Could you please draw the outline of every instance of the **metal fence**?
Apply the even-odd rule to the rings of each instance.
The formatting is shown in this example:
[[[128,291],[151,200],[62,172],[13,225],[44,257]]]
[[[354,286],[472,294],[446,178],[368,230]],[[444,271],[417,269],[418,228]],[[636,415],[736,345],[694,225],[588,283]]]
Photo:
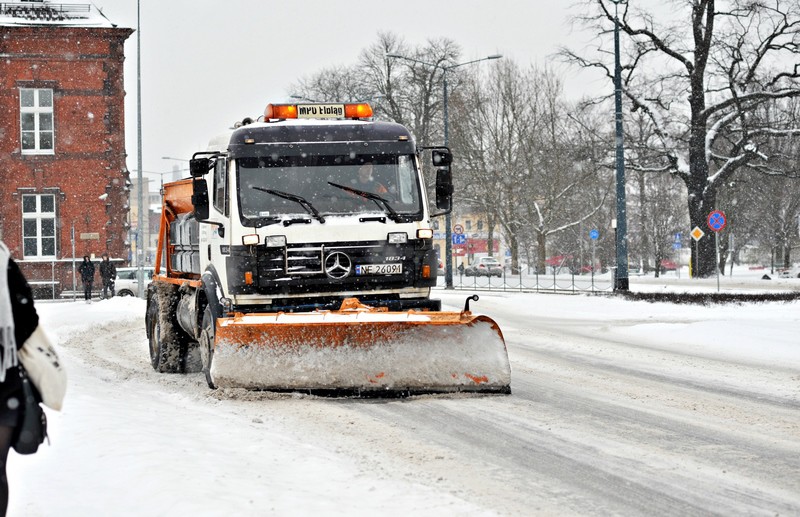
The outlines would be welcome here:
[[[504,271],[503,276],[468,276],[456,273],[453,279],[453,288],[463,290],[529,292],[577,293],[613,293],[613,278],[610,273],[593,275],[589,274],[578,275],[561,273],[534,274],[522,273],[514,275]],[[440,272],[437,281],[437,287],[445,287],[444,274]]]

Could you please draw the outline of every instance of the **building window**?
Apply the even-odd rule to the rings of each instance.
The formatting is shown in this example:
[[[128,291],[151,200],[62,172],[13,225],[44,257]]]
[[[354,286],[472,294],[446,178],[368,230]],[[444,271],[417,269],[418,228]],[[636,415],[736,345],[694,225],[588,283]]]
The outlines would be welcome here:
[[[483,220],[478,220],[477,225],[477,229],[478,231],[482,231],[484,225]]]
[[[22,89],[20,91],[20,112],[21,144],[22,154],[54,154],[53,89]]]
[[[465,223],[465,227],[468,231],[472,229],[472,222],[471,220],[467,220]]]
[[[56,254],[55,213],[55,196],[51,194],[41,195],[22,195],[23,232],[23,254],[25,258],[32,258],[43,257],[54,258]]]
[[[432,229],[435,230],[439,230],[439,222],[438,220],[434,220],[433,222],[432,220]]]

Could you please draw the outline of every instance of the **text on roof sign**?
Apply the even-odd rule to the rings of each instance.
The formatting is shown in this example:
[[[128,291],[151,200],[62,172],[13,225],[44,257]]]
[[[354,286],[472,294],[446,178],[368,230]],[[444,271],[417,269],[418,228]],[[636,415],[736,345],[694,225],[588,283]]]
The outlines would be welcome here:
[[[343,118],[345,115],[345,109],[344,104],[314,104],[305,105],[301,104],[297,106],[297,114],[298,118],[312,118],[316,119],[325,118]]]

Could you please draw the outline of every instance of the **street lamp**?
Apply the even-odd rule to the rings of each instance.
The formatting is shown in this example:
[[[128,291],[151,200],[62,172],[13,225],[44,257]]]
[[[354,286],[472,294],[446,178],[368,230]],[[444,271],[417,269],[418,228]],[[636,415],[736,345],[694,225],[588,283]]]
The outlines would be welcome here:
[[[172,171],[167,172],[163,172],[156,173],[161,175],[161,187],[163,193],[163,186],[164,182],[163,177],[164,174],[174,174],[169,181],[175,181],[181,178],[176,173],[183,172],[187,172],[189,169],[185,167],[179,169],[177,165],[174,165]],[[191,161],[187,159],[164,156],[161,160],[169,160],[178,161],[187,164]]]
[[[142,230],[144,222],[143,216],[144,204],[144,200],[142,190],[143,179],[142,162],[142,127],[141,78],[141,54],[140,1],[137,0],[137,114],[137,160],[138,166],[137,177],[139,186],[137,196],[137,224],[138,230],[136,238],[136,253],[138,296],[140,298],[144,298],[144,273],[142,261],[143,235]]]
[[[288,97],[295,99],[310,102],[316,102],[314,103],[321,102],[304,96],[298,95],[291,95]]]
[[[448,147],[449,142],[448,109],[448,93],[447,72],[459,67],[488,60],[493,60],[502,58],[503,56],[499,54],[491,55],[482,58],[446,66],[439,64],[423,61],[418,59],[396,54],[387,53],[386,57],[406,60],[435,68],[441,69],[443,73],[443,104],[444,138],[444,146]],[[452,231],[451,212],[448,211],[445,217],[445,279],[446,289],[453,289],[452,244]]]
[[[617,200],[616,213],[616,219],[617,223],[615,240],[617,265],[614,285],[614,291],[629,291],[627,237],[624,156],[621,95],[622,94],[621,79],[620,51],[619,34],[618,9],[619,4],[626,4],[628,0],[610,0],[615,6],[614,29],[615,63],[614,83],[615,91],[616,164],[616,196]]]

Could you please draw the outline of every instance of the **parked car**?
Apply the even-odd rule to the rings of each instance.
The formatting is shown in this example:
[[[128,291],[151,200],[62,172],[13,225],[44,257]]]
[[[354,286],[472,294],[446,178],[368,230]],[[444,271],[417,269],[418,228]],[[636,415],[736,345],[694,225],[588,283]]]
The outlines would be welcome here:
[[[778,274],[779,278],[800,278],[800,266],[793,266],[795,267],[784,269],[778,270]]]
[[[666,259],[662,259],[660,264],[660,268],[662,273],[666,272],[667,271],[677,271],[678,267],[678,265],[674,262]]]
[[[124,267],[122,268],[117,268],[117,274],[115,282],[116,296],[135,296],[138,294],[137,267]],[[144,267],[143,269],[145,281],[145,285],[151,281],[154,273],[154,267]]]
[[[495,257],[482,257],[477,259],[464,270],[464,274],[467,276],[493,276],[502,277],[503,273],[503,266]]]

